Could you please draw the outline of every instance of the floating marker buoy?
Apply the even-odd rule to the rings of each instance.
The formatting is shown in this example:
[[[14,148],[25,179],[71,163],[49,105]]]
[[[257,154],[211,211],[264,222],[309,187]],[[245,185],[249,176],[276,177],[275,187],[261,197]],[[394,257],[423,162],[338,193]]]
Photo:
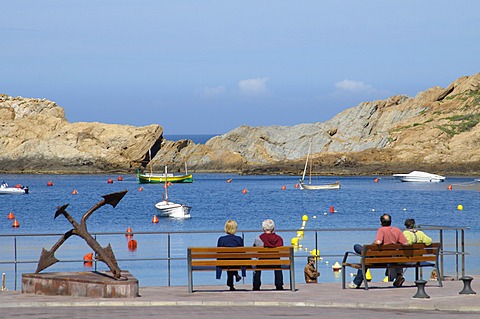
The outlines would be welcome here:
[[[306,222],[307,220],[308,222],[308,215],[303,215],[302,217],[302,221]]]
[[[230,183],[232,182],[232,179],[229,179],[225,182]]]
[[[84,263],[84,267],[92,267],[93,265],[93,253],[89,253],[85,255],[84,254],[83,261]]]
[[[318,217],[315,215],[312,217],[315,219]]]
[[[143,187],[139,187],[138,191],[139,189],[139,191],[143,191]]]
[[[340,271],[341,267],[341,266],[338,262],[334,262],[336,263],[332,266],[332,270],[335,271]]]
[[[299,242],[298,238],[297,237],[293,237],[291,240],[291,245],[294,246],[298,246]]]
[[[138,244],[136,240],[132,239],[130,240],[129,240],[127,245],[129,250],[131,251],[135,251],[137,248]]]
[[[113,179],[111,178],[110,177],[107,181],[108,184],[112,184],[113,183]]]
[[[15,218],[14,214],[11,212],[8,214],[8,219],[10,220]]]
[[[370,210],[373,212],[375,212],[375,209]]]
[[[327,215],[326,211],[325,213],[324,211],[324,215]]]
[[[133,236],[133,232],[131,228],[129,227],[128,226],[126,233],[126,237],[131,237]]]
[[[457,207],[458,210],[461,211],[463,210],[463,205],[459,204]]]
[[[403,207],[403,211],[406,211],[408,209],[404,208]]]
[[[335,211],[334,206],[330,206],[330,213],[334,213]]]
[[[379,179],[377,178],[373,181],[376,183],[378,183]]]
[[[158,223],[159,221],[158,216],[156,215],[154,215],[152,219],[152,223]]]
[[[372,279],[372,277],[369,269],[368,268],[365,274],[365,275],[366,278],[365,278],[369,283]]]
[[[14,219],[13,224],[12,222],[12,227],[15,227],[16,228],[20,226],[20,225],[17,219]]]
[[[73,196],[74,195],[78,194],[77,190],[75,188],[72,192]]]
[[[248,191],[245,187],[242,191],[243,194],[247,194],[248,192]]]
[[[297,232],[297,237],[299,238],[303,238],[304,234],[304,231],[300,230],[298,231]]]
[[[286,190],[287,189],[285,185],[284,184],[281,188],[282,190]]]
[[[315,257],[315,259],[319,259],[317,258],[320,257],[320,251],[316,249],[314,249],[310,251],[310,255]]]
[[[53,186],[53,182],[49,181],[47,182],[47,186]]]
[[[329,261],[325,261],[325,264],[328,265],[329,263]]]
[[[447,187],[448,190],[452,190],[453,189],[452,185],[450,185]]]
[[[299,188],[299,184],[297,182],[294,186],[294,188]]]
[[[117,179],[117,181],[123,181],[123,177],[122,176],[118,176]]]

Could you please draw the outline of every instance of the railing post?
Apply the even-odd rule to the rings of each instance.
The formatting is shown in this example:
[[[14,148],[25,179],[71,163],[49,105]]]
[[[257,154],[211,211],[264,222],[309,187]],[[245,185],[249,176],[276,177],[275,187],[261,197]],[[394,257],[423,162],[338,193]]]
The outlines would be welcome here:
[[[455,258],[456,280],[460,279],[459,278],[458,274],[459,256],[458,257],[459,253],[458,233],[458,229],[455,230],[456,235],[455,240]]]
[[[461,232],[461,244],[462,262],[462,276],[461,278],[465,277],[465,243],[464,230],[462,227]]]
[[[14,290],[17,290],[17,279],[18,272],[17,274],[18,269],[17,262],[17,239],[15,235],[14,238],[14,276],[15,280],[14,281]]]
[[[170,237],[170,233],[167,233],[167,265],[168,281],[168,285],[170,288],[171,284],[171,250],[170,246],[171,244]]]
[[[440,262],[440,268],[442,269],[437,269],[438,274],[443,282],[444,278],[444,263],[443,246],[443,230],[441,229],[439,230],[440,242],[441,255]]]

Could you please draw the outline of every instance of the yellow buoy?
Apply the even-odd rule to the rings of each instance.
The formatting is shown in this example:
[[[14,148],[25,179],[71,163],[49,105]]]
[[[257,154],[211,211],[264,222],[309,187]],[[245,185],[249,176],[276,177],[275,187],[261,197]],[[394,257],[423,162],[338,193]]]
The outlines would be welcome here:
[[[308,216],[307,215],[303,215],[302,217],[302,221],[306,221],[304,222],[308,221]]]
[[[305,233],[301,230],[297,231],[297,237],[299,238],[303,238],[304,234]]]
[[[459,204],[457,207],[457,208],[459,211],[463,210],[463,205]]]
[[[333,271],[340,271],[341,267],[341,266],[338,262],[334,262],[336,263],[332,266]]]
[[[298,237],[293,237],[291,240],[291,245],[294,246],[298,246],[299,241]]]
[[[314,249],[310,251],[310,255],[315,257],[315,260],[319,259],[320,255],[320,251],[316,249]]]
[[[372,279],[371,272],[370,274],[370,269],[367,269],[365,276],[366,276],[366,280],[370,282]]]

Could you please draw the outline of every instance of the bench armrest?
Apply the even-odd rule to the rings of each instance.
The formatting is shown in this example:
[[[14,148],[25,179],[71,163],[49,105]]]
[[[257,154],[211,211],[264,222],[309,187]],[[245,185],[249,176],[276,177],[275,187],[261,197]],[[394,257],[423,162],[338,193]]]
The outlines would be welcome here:
[[[361,255],[353,251],[347,251],[346,253],[345,251],[344,257],[342,261],[342,264],[345,263],[349,255],[354,255],[358,257],[361,257]]]

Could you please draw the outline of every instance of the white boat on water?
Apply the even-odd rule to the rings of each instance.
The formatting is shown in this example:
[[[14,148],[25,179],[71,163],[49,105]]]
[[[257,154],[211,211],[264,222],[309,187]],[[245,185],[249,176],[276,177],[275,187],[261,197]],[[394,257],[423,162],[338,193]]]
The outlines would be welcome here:
[[[303,178],[299,180],[299,185],[300,189],[305,190],[333,190],[340,189],[340,182],[337,181],[337,182],[329,184],[312,184],[312,165],[310,165],[309,176],[309,178],[308,183],[305,183],[305,177],[308,165],[309,158],[311,150],[311,143],[310,143],[306,161],[302,177]]]
[[[419,171],[413,171],[408,174],[393,174],[393,177],[403,182],[444,182],[445,178],[445,177],[440,175]]]
[[[17,194],[28,194],[29,190],[28,187],[21,186],[21,185],[14,187],[9,187],[7,183],[3,181],[1,185],[0,183],[0,195]]]
[[[165,166],[165,182],[164,186],[165,190],[164,196],[164,200],[157,203],[155,207],[158,211],[158,216],[161,217],[184,218],[190,218],[190,213],[191,207],[187,205],[183,204],[179,204],[172,202],[168,200],[168,186],[169,188],[168,179],[167,166]]]

